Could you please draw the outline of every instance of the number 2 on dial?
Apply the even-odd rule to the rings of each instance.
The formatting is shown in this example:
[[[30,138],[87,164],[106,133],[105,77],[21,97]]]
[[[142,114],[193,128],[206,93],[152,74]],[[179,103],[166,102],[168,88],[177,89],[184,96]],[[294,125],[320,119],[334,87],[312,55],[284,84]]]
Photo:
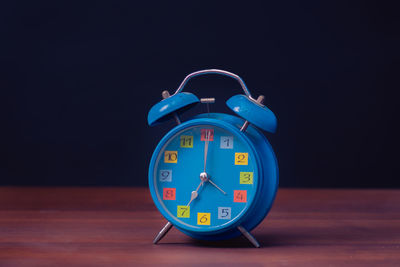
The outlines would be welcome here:
[[[235,165],[248,165],[248,153],[235,153]]]

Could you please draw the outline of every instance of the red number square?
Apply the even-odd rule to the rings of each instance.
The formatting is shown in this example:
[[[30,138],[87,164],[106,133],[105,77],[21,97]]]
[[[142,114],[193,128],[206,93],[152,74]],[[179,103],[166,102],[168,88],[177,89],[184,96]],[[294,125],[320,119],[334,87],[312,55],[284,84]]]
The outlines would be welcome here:
[[[174,188],[163,188],[163,199],[166,200],[175,200],[176,198],[176,189]]]
[[[237,202],[247,202],[247,190],[234,190],[234,200],[232,201]]]
[[[213,141],[214,135],[214,129],[201,129],[201,141],[206,141],[207,139],[207,133],[209,136],[209,141]]]

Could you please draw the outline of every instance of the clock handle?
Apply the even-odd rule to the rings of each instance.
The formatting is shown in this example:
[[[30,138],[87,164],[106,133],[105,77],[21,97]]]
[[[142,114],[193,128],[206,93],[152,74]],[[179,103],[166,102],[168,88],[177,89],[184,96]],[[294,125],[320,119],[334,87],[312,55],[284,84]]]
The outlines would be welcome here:
[[[233,73],[224,70],[216,69],[205,69],[207,70],[202,70],[191,73],[184,78],[184,79],[178,88],[173,95],[175,95],[181,92],[189,80],[194,77],[203,75],[208,74],[218,74],[230,77],[236,79],[240,84],[243,90],[247,97],[248,97],[254,101],[256,101],[251,95],[249,90],[244,82],[241,77]]]

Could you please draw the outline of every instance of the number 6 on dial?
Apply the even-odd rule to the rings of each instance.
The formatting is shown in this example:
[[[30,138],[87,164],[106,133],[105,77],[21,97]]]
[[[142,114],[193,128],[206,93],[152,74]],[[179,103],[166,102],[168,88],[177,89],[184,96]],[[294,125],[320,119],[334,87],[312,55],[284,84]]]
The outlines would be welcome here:
[[[199,211],[197,218],[197,224],[200,225],[210,225],[210,218],[211,214],[209,213],[200,213]]]

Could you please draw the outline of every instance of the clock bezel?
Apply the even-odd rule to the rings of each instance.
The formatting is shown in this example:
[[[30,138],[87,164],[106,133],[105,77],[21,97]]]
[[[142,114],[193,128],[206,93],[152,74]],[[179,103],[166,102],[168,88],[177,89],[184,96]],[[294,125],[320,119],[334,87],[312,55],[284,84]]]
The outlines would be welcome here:
[[[149,186],[152,198],[157,208],[166,219],[179,229],[186,233],[193,233],[203,235],[215,235],[227,231],[240,225],[246,218],[249,212],[253,210],[253,207],[259,198],[259,195],[262,187],[263,179],[262,175],[263,171],[261,161],[254,145],[245,134],[243,134],[240,130],[230,123],[214,118],[199,118],[197,119],[190,120],[175,127],[166,134],[157,145],[150,162],[149,171]],[[156,193],[155,186],[155,174],[154,174],[158,157],[166,143],[178,133],[190,127],[197,126],[199,125],[207,125],[219,127],[232,133],[249,147],[254,158],[255,163],[254,164],[258,175],[257,184],[253,185],[256,187],[256,191],[251,202],[241,211],[239,216],[224,224],[218,226],[207,228],[198,228],[188,227],[169,214],[171,212],[166,210],[159,195]]]

